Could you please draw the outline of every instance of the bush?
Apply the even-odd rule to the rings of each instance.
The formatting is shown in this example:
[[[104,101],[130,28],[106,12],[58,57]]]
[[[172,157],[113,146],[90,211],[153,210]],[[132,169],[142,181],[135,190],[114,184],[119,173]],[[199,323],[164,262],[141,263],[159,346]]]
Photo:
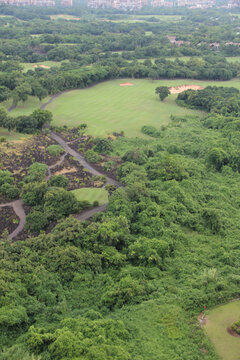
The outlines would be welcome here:
[[[0,170],[0,186],[6,183],[11,184],[13,184],[13,176],[11,172],[7,170]]]
[[[101,156],[94,151],[92,150],[88,150],[85,155],[86,160],[90,163],[96,163],[100,162],[102,158],[101,157]]]
[[[16,185],[13,185],[6,183],[1,186],[1,190],[2,194],[7,196],[7,198],[11,199],[11,200],[19,198],[20,194],[20,192]]]
[[[159,138],[161,135],[160,131],[158,131],[155,127],[151,126],[148,126],[146,125],[142,127],[141,130],[142,133],[150,136],[155,138]]]
[[[38,232],[46,227],[48,223],[48,219],[45,213],[40,211],[34,210],[33,209],[26,217],[26,229],[30,231],[37,232]]]
[[[93,203],[94,208],[95,207],[99,206],[99,203],[96,199]]]
[[[24,182],[29,183],[35,181],[42,181],[44,180],[47,173],[48,167],[46,164],[36,162],[32,164],[29,169],[29,175],[24,178]]]
[[[6,137],[0,137],[0,143],[6,142]]]
[[[53,156],[58,156],[64,153],[64,152],[63,148],[59,145],[53,145],[55,144],[48,146],[46,149],[52,157]]]
[[[112,148],[112,144],[110,140],[102,138],[96,138],[94,142],[95,143],[94,150],[95,151],[99,153],[107,154],[112,151],[113,147]]]
[[[44,209],[47,215],[50,219],[55,220],[60,219],[70,214],[78,212],[80,208],[80,206],[74,194],[62,188],[50,188],[47,192],[44,198]]]
[[[122,159],[127,162],[132,162],[136,164],[141,165],[147,162],[147,157],[145,153],[142,150],[138,149],[133,149],[128,151],[123,155]]]
[[[29,183],[24,185],[22,191],[22,199],[25,204],[32,206],[38,205],[42,203],[43,201],[44,196],[47,190],[47,183],[45,182],[40,183],[32,182],[34,183]]]
[[[49,185],[51,186],[58,187],[67,188],[67,187],[69,183],[69,181],[67,177],[63,175],[53,175],[48,182]]]

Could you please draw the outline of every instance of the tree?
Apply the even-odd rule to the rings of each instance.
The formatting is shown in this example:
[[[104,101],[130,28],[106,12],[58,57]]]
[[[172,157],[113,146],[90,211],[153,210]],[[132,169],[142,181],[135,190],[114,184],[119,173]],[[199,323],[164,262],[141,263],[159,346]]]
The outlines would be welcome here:
[[[25,102],[27,101],[28,97],[32,92],[31,86],[27,83],[22,83],[15,88],[13,92],[13,101],[16,106],[19,101],[22,101],[25,107]]]
[[[7,118],[7,111],[2,107],[0,107],[0,125],[1,127],[5,127],[5,125]]]
[[[162,102],[169,94],[170,96],[170,93],[169,88],[165,86],[160,86],[162,87],[158,87],[155,89],[155,93],[158,94]]]
[[[77,200],[74,194],[62,188],[56,187],[51,187],[47,192],[44,198],[44,209],[46,213],[50,219],[55,220],[60,219],[70,214],[75,213],[79,211],[80,205]]]
[[[0,102],[2,102],[6,100],[10,97],[11,93],[11,92],[8,88],[4,86],[0,86]]]
[[[42,129],[44,125],[48,124],[52,121],[52,117],[53,117],[51,112],[47,110],[45,110],[37,109],[33,111],[32,116],[35,121],[36,121],[37,125],[37,129],[41,130]]]
[[[41,86],[42,85],[38,82],[34,82],[31,86],[32,86],[32,92],[34,96],[38,97],[39,101],[41,102],[48,94],[47,90]]]

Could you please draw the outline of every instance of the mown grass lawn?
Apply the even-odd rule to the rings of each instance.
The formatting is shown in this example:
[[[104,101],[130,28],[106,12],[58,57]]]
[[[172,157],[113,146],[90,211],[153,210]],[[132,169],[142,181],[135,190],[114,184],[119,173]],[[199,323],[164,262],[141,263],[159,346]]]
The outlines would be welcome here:
[[[240,360],[240,337],[235,337],[231,335],[227,332],[227,328],[233,323],[240,320],[240,301],[235,301],[215,308],[211,310],[207,316],[208,320],[204,327],[207,334],[214,346],[221,359],[228,360]]]
[[[42,61],[44,62],[28,63],[21,63],[21,65],[22,65],[24,69],[23,68],[23,72],[27,72],[29,70],[35,70],[35,65],[36,65],[40,68],[42,67],[39,65],[48,66],[49,68],[54,67],[59,67],[61,66],[61,62],[53,61]]]
[[[172,80],[155,80],[155,81],[143,79],[119,79],[101,83],[86,89],[69,91],[63,94],[48,105],[47,109],[53,112],[54,119],[53,124],[61,126],[66,125],[73,127],[83,123],[88,124],[87,133],[96,136],[106,136],[114,132],[119,132],[124,131],[126,137],[143,136],[140,129],[144,125],[151,125],[158,128],[169,123],[171,115],[183,116],[188,115],[197,115],[202,116],[203,112],[188,109],[178,106],[175,101],[177,95],[171,95],[161,103],[155,92],[156,86],[175,86],[187,84],[196,84],[204,87],[209,85],[226,86],[234,86],[240,88],[240,83],[238,79],[222,82],[199,81],[190,79]],[[125,87],[121,87],[120,83],[131,82],[134,86]]]
[[[99,205],[102,205],[108,203],[108,193],[105,189],[99,188],[80,188],[82,189],[77,189],[72,191],[75,195],[78,201],[87,201],[91,204],[93,204],[94,201],[98,201]]]
[[[159,81],[128,79],[120,79],[101,83],[95,86],[85,89],[72,91],[65,93],[47,106],[47,109],[53,112],[54,120],[52,125],[67,125],[71,127],[84,123],[88,124],[87,133],[96,136],[106,136],[114,132],[119,132],[123,131],[127,137],[143,136],[140,129],[144,125],[152,125],[158,128],[169,123],[171,114],[180,116],[197,114],[201,116],[203,112],[187,109],[179,106],[175,103],[176,95],[170,95],[163,103],[155,93],[155,87],[162,85],[170,86],[194,82],[190,80],[166,81]],[[134,86],[125,87],[121,87],[120,83],[131,82]]]
[[[18,103],[17,107],[12,110],[10,114],[12,115],[10,116],[16,117],[22,115],[29,115],[36,109],[40,108],[41,104],[46,102],[51,98],[49,97],[44,98],[41,103],[37,97],[29,96],[29,97],[25,104],[24,104],[21,102]],[[3,103],[2,103],[5,108],[8,109],[11,107],[12,103],[12,99],[11,99],[7,101],[6,101]]]

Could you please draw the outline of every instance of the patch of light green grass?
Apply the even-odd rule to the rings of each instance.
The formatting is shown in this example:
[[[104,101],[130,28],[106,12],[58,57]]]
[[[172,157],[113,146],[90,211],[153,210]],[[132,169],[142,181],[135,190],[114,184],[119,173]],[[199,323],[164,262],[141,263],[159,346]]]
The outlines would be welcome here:
[[[8,130],[0,127],[0,138],[2,137],[6,138],[7,141],[24,141],[26,139],[31,137],[31,135],[23,134],[15,132],[8,132]]]
[[[119,132],[123,131],[127,137],[143,136],[140,129],[144,125],[151,125],[158,128],[169,123],[171,115],[181,116],[188,115],[203,115],[203,112],[188,109],[178,106],[175,101],[177,95],[171,95],[161,103],[155,92],[155,88],[160,85],[175,86],[185,84],[197,83],[192,80],[163,80],[159,81],[128,79],[123,79],[100,83],[95,86],[85,89],[79,90],[75,90],[65,93],[48,105],[47,109],[53,112],[54,119],[52,125],[66,125],[73,127],[78,125],[83,122],[88,124],[86,132],[94,136],[106,136],[114,132]],[[131,82],[134,86],[123,87],[119,85],[126,82]]]
[[[80,188],[82,189],[77,189],[72,191],[75,195],[78,201],[87,201],[91,204],[93,204],[94,201],[98,201],[99,205],[102,205],[108,203],[108,193],[105,189],[99,188]]]
[[[36,65],[41,68],[40,65],[47,66],[49,66],[49,68],[54,67],[59,67],[61,66],[61,62],[53,61],[42,61],[44,62],[28,63],[21,63],[21,64],[23,67],[23,72],[27,72],[29,70],[35,70],[35,67]]]
[[[207,316],[208,321],[204,327],[207,334],[214,346],[221,359],[228,360],[238,360],[240,355],[240,338],[232,336],[227,332],[227,328],[235,322],[240,320],[240,301],[235,301],[215,308],[211,310]]]
[[[41,104],[38,98],[36,97],[30,96],[24,105],[22,102],[19,102],[16,108],[11,111],[11,116],[15,117],[23,115],[30,115],[35,109],[40,108]],[[12,100],[9,100],[3,103],[6,109],[8,109],[10,108],[12,104]],[[47,97],[41,102],[47,102],[49,99],[49,97]]]

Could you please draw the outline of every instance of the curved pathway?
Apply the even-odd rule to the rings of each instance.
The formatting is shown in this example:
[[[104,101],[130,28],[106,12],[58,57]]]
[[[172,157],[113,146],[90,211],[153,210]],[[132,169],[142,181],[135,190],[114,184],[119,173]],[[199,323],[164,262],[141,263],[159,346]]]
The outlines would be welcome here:
[[[20,221],[16,229],[10,234],[9,233],[9,238],[12,239],[18,235],[23,229],[25,225],[26,221],[26,215],[23,207],[23,203],[21,199],[5,204],[1,204],[0,207],[12,207],[17,216],[19,217]]]
[[[50,135],[53,140],[54,140],[65,150],[65,154],[62,155],[59,161],[52,165],[48,167],[48,175],[46,176],[46,180],[49,180],[52,175],[51,170],[56,167],[62,164],[67,154],[73,156],[79,163],[82,166],[89,171],[92,175],[97,176],[105,176],[105,175],[93,168],[92,165],[87,162],[84,157],[70,147],[69,147],[68,143],[55,133],[51,132]],[[0,204],[0,207],[5,207],[9,206],[12,207],[18,217],[19,217],[20,221],[16,229],[10,234],[9,233],[9,238],[12,239],[16,237],[24,228],[26,221],[26,215],[23,207],[23,203],[21,199],[15,201],[3,204]],[[82,221],[86,220],[92,217],[96,213],[101,212],[106,210],[107,204],[102,205],[92,209],[86,210],[78,214],[74,214],[74,216],[77,220]],[[114,185],[118,187],[123,185],[110,177],[106,177],[106,184],[102,187],[104,187],[108,184]]]
[[[97,176],[105,176],[104,174],[98,171],[90,164],[85,160],[85,158],[76,151],[71,148],[67,143],[67,142],[62,139],[61,137],[56,134],[52,132],[50,132],[50,134],[51,138],[55,140],[66,152],[67,153],[74,157],[79,163],[81,165],[91,173],[92,175]],[[111,184],[117,186],[121,186],[121,184],[117,181],[109,177],[106,177],[106,184]]]

